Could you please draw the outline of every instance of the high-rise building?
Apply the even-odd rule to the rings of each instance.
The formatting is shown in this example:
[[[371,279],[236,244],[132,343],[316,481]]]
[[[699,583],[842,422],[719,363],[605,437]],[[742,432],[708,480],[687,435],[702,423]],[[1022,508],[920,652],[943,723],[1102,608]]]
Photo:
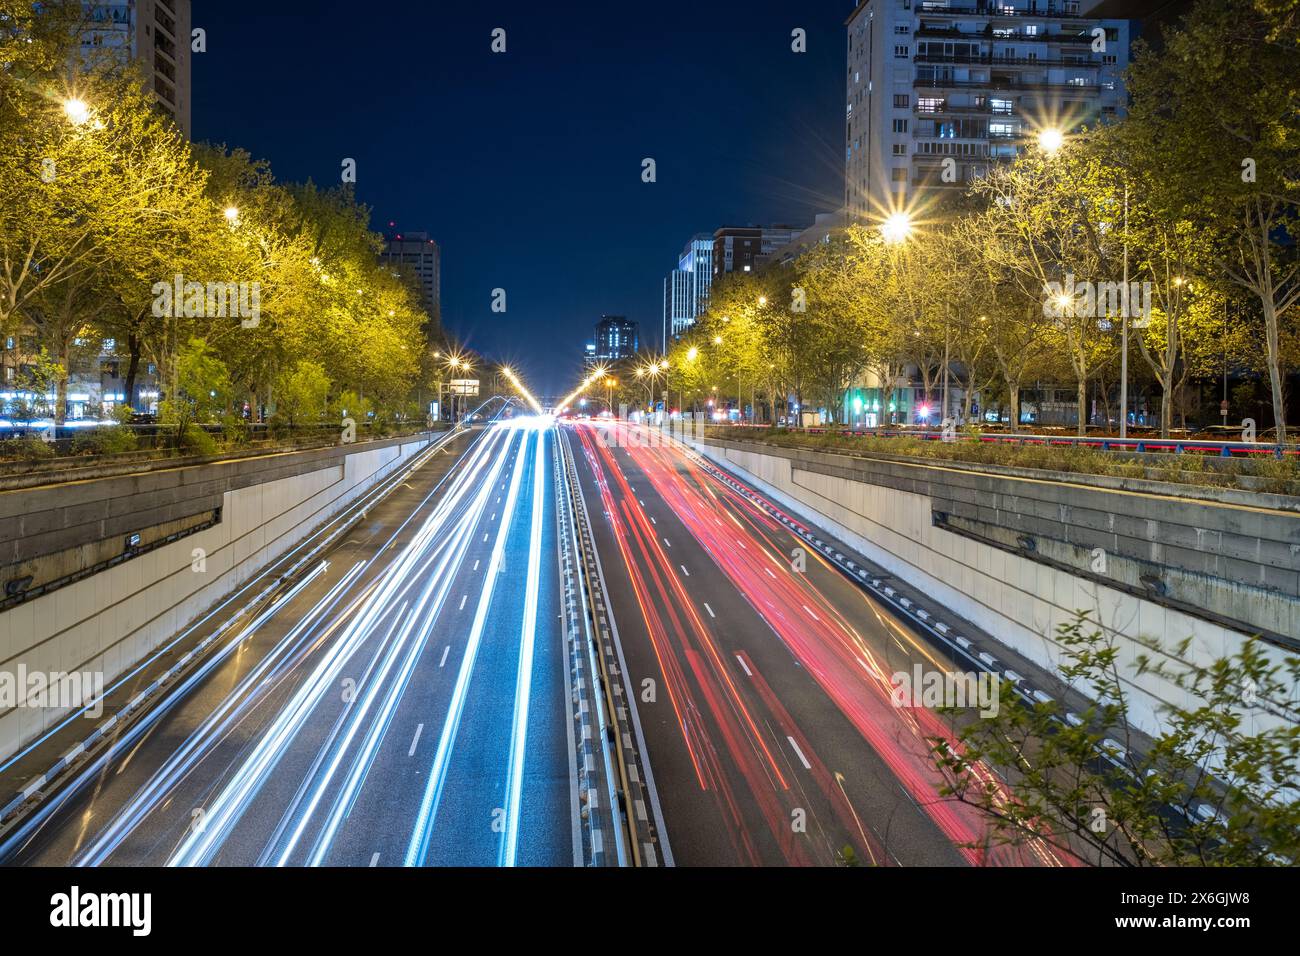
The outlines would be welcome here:
[[[596,364],[608,365],[635,357],[639,347],[639,336],[638,323],[619,315],[603,315],[595,327],[594,349],[588,349],[587,357]]]
[[[755,271],[775,256],[780,249],[801,233],[801,229],[784,225],[776,225],[769,227],[745,227],[723,226],[714,232],[712,261],[714,279],[731,272],[748,273]]]
[[[398,275],[411,274],[418,281],[421,292],[421,303],[436,329],[440,321],[440,246],[424,231],[403,231],[389,234],[385,248],[380,257]]]
[[[848,43],[845,204],[851,220],[874,219],[909,206],[919,192],[940,188],[960,188],[986,172],[991,163],[1011,158],[1043,129],[1069,130],[1123,113],[1125,98],[1121,77],[1129,58],[1129,21],[1090,18],[1082,14],[1077,0],[862,0],[846,22]]]
[[[706,309],[713,276],[713,239],[709,233],[699,233],[688,242],[680,256],[677,268],[664,279],[664,347],[670,338],[678,336]]]
[[[85,25],[81,32],[81,60],[88,65],[135,62],[143,71],[146,87],[153,92],[158,107],[174,120],[187,138],[191,137],[191,0],[119,0],[115,2],[85,2]]]

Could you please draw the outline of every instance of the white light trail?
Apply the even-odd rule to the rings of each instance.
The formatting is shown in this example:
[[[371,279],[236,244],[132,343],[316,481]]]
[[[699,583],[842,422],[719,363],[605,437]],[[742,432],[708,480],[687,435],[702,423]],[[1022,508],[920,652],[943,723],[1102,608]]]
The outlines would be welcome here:
[[[543,516],[545,508],[544,492],[546,433],[538,431],[536,441],[529,553],[514,712],[514,723],[507,778],[506,831],[500,858],[502,865],[513,867],[516,862],[520,817],[522,784],[531,693],[531,686],[540,585]]]

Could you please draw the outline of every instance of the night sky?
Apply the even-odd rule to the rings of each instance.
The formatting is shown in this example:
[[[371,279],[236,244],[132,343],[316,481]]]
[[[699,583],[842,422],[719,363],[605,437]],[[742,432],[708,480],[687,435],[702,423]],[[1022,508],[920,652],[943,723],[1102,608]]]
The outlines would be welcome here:
[[[576,384],[581,351],[601,313],[625,314],[641,323],[643,343],[661,338],[663,280],[690,235],[726,224],[811,224],[814,212],[835,210],[842,202],[845,33],[852,1],[550,4],[546,3],[364,3],[323,0],[194,0],[193,24],[207,30],[208,52],[193,56],[193,130],[195,139],[240,146],[269,161],[278,180],[337,184],[343,157],[357,159],[358,197],[373,209],[372,229],[427,230],[442,248],[443,322],[451,335],[495,359],[513,362],[537,391],[555,394]],[[791,52],[791,30],[807,30],[808,53]],[[491,53],[491,31],[507,30],[507,53]],[[506,289],[507,313],[490,311],[492,289]],[[640,181],[645,156],[657,160],[657,183]]]

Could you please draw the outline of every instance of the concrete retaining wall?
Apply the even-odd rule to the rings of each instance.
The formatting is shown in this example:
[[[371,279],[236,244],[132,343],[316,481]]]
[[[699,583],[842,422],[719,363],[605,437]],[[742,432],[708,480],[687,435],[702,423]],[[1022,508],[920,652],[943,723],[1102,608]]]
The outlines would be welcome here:
[[[79,566],[85,576],[0,612],[0,673],[16,674],[21,664],[27,673],[98,672],[106,685],[309,534],[314,529],[429,444],[427,435],[349,446],[278,454],[0,494],[0,567],[7,579],[20,569],[44,581]],[[67,709],[0,706],[0,759],[4,759],[63,717]],[[178,539],[121,561],[124,536],[135,531],[147,535],[198,517],[204,526]],[[117,552],[119,562],[100,570],[92,561],[106,549]],[[193,552],[203,548],[205,571],[194,570]]]
[[[1146,652],[1177,670],[1233,654],[1259,628],[1250,623],[1231,623],[1220,612],[1240,608],[1292,628],[1293,598],[1281,589],[1269,589],[1268,599],[1234,604],[1242,591],[1256,587],[1259,564],[1271,562],[1284,585],[1296,568],[1275,565],[1295,560],[1295,551],[1274,546],[1278,539],[1300,541],[1300,514],[1266,516],[1247,508],[1200,501],[1139,499],[1129,492],[1078,487],[1066,482],[1015,480],[953,468],[880,461],[749,443],[710,441],[692,443],[701,453],[750,480],[784,506],[839,537],[881,567],[927,593],[1036,664],[1054,672],[1063,650],[1053,637],[1082,610],[1120,640],[1120,672],[1130,687],[1130,717],[1142,731],[1158,732],[1164,703],[1192,704],[1190,696],[1166,678],[1133,670],[1137,654]],[[1200,592],[1224,598],[1214,614],[1196,614],[1173,605],[1165,594],[1159,602],[1122,578],[1134,569],[1124,562],[1137,558],[1169,577],[1186,569],[1160,563],[1174,548],[1158,540],[1140,545],[1137,539],[1164,526],[1218,529],[1204,540],[1250,552],[1242,540],[1251,533],[1261,539],[1256,550],[1232,561],[1199,555],[1194,559],[1225,574],[1240,569],[1247,582],[1216,576],[1218,590]],[[1116,575],[1111,584],[1066,564],[1091,556],[1093,547],[1116,549],[1105,570]],[[1270,650],[1279,660],[1296,633],[1284,632]],[[1045,551],[1028,551],[1018,539],[1027,535],[1046,540]],[[959,533],[950,528],[952,514],[962,515],[969,525]],[[1152,653],[1135,638],[1157,641],[1164,653]],[[1110,515],[1100,528],[1087,516]],[[1176,645],[1189,638],[1188,650],[1178,655]],[[1256,717],[1272,724],[1274,718],[1261,712]],[[1007,540],[993,540],[997,528]]]

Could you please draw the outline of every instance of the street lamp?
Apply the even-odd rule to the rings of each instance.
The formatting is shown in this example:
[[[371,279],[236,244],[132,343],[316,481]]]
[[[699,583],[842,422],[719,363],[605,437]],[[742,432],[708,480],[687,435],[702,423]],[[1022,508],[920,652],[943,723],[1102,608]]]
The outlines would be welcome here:
[[[1037,141],[1041,150],[1049,156],[1054,154],[1064,145],[1064,134],[1059,128],[1049,127],[1039,131]]]
[[[236,206],[232,205],[224,208],[223,215],[227,222],[233,226],[238,224],[240,212]]]
[[[69,98],[64,101],[63,108],[65,115],[74,126],[80,126],[86,123],[90,118],[90,108],[84,101],[78,98]]]
[[[886,243],[893,245],[906,241],[913,231],[913,227],[910,214],[902,210],[891,214],[883,221],[880,227],[882,236]]]

